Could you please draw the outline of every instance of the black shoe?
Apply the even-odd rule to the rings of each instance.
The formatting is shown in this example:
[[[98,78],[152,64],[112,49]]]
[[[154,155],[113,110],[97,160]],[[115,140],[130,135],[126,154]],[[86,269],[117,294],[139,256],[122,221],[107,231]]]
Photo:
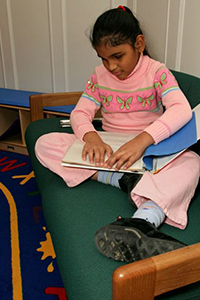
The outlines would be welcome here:
[[[124,261],[128,263],[151,257],[159,254],[168,252],[177,249],[181,248],[186,246],[186,245],[171,237],[157,230],[156,227],[145,220],[141,219],[131,218],[121,218],[115,222],[103,227],[96,233],[95,238],[95,244],[99,252],[106,256],[107,258],[111,258],[117,261]]]
[[[139,181],[143,175],[142,174],[134,173],[124,173],[120,180],[119,181],[120,188],[125,192],[129,194],[136,185]]]
[[[131,192],[133,189],[137,184],[139,182],[143,175],[142,174],[134,173],[124,173],[124,174],[120,180],[119,178],[119,185],[122,191],[123,191],[128,194],[128,198],[130,203],[134,206],[136,207],[136,206],[131,197]]]

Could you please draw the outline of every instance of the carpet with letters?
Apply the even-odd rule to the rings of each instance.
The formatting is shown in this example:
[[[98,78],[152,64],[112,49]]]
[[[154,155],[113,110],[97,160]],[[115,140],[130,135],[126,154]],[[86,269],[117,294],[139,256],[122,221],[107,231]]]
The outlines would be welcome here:
[[[46,225],[43,213],[41,201],[41,197],[39,193],[29,157],[25,155],[0,150],[0,239],[1,243],[0,252],[0,300],[67,300],[66,295],[58,268],[50,234]]]

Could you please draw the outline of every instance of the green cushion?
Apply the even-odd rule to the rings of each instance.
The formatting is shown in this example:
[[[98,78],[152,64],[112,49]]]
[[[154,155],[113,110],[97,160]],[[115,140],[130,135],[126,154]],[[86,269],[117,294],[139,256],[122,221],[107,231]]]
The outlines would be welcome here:
[[[172,71],[172,72],[176,79],[181,89],[189,101],[190,103],[192,108],[193,108],[200,103],[200,78],[198,78],[194,76],[180,72],[174,71]]]
[[[68,128],[59,128],[59,119],[44,119],[30,124],[26,132],[26,141],[39,189],[41,193],[42,197],[43,208],[48,228],[51,234],[55,250],[60,271],[67,294],[69,300],[112,300],[112,277],[113,271],[123,263],[113,261],[102,256],[96,249],[94,242],[94,236],[96,231],[102,226],[110,223],[114,221],[118,215],[125,217],[130,217],[136,209],[128,202],[127,195],[119,189],[90,180],[87,181],[74,188],[68,188],[62,179],[58,176],[42,166],[37,160],[34,153],[34,147],[36,139],[43,134],[50,132],[73,132]],[[186,230],[182,230],[163,224],[160,230],[188,244],[196,243],[200,241],[199,235],[200,229],[199,217],[200,213],[200,193],[199,187],[190,205],[188,217],[189,221]],[[200,299],[200,283],[195,284],[182,289],[158,297],[158,299],[196,299]],[[193,79],[190,84],[187,83],[192,77],[183,74],[178,74],[177,79],[181,81],[186,92],[192,95],[192,90]],[[193,95],[191,100],[200,101]],[[200,95],[200,83],[199,85],[198,95]],[[185,84],[182,80],[186,78]]]

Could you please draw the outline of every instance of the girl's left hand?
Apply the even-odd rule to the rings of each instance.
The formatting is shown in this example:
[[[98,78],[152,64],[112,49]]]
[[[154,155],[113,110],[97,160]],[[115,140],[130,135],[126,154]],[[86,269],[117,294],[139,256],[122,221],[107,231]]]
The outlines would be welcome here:
[[[154,141],[152,137],[147,132],[143,132],[137,136],[133,139],[126,143],[122,146],[114,153],[113,153],[105,163],[104,166],[108,168],[112,168],[116,163],[115,170],[117,171],[120,169],[127,169],[136,161],[141,158],[146,148],[150,145],[154,143]]]

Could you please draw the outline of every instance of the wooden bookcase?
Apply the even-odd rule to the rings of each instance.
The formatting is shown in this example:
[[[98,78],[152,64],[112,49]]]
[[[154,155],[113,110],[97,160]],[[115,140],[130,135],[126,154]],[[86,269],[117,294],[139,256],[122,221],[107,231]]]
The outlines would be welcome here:
[[[0,140],[0,149],[2,150],[6,150],[23,154],[27,154],[28,156],[28,152],[26,148],[25,137],[25,133],[26,129],[31,122],[30,112],[30,108],[10,105],[2,104],[0,104],[0,136],[7,130],[8,130],[13,123],[17,120],[18,124],[16,127],[19,129],[8,137],[1,139]],[[46,118],[59,117],[65,117],[70,115],[67,113],[63,113],[51,111],[44,110],[44,117]]]
[[[27,127],[31,121],[30,118],[30,109],[25,107],[21,107],[9,105],[0,104],[0,135],[4,134],[12,125],[15,121],[16,122],[15,127],[15,129],[11,131],[10,135],[0,140],[0,149],[23,154],[28,154],[26,147],[25,138],[24,139],[25,132]]]

